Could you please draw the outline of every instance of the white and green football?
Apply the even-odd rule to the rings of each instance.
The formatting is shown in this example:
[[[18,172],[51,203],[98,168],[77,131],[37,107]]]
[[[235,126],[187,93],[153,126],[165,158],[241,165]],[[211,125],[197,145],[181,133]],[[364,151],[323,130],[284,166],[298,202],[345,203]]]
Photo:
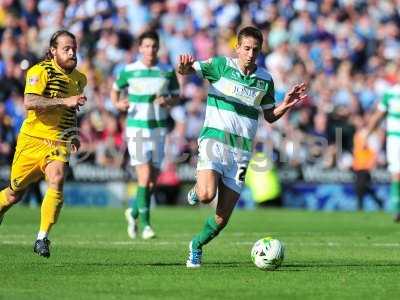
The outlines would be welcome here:
[[[270,237],[266,237],[256,241],[252,248],[251,253],[251,257],[254,264],[259,268],[263,270],[267,270],[269,271],[277,269],[282,263],[284,258],[284,252],[285,248],[282,242],[276,239]]]

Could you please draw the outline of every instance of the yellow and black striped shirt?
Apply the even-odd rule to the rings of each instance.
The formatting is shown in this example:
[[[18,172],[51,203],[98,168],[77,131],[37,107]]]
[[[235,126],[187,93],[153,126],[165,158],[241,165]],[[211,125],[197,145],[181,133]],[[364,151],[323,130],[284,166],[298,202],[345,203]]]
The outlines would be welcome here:
[[[83,93],[83,90],[87,82],[85,75],[75,69],[69,74],[65,73],[57,64],[54,60],[46,60],[40,62],[29,69],[26,77],[25,94],[34,94],[43,96],[47,98],[65,98]],[[20,131],[31,136],[52,140],[61,141],[69,140],[77,131],[77,127],[76,112],[74,108],[56,107],[57,108],[47,109],[43,111],[35,110],[29,110],[26,118]]]

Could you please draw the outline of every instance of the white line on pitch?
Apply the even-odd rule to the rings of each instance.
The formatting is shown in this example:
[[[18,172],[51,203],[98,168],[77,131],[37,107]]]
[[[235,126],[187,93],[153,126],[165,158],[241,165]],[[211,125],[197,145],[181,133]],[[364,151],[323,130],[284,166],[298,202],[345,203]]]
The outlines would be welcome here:
[[[82,246],[91,246],[102,245],[106,246],[109,245],[124,246],[147,245],[187,245],[187,241],[177,241],[173,242],[169,241],[143,241],[137,240],[135,241],[106,241],[76,242],[72,243],[68,242],[57,242],[54,244],[69,246],[73,246],[77,245]],[[358,244],[356,243],[351,245],[342,243],[331,242],[323,243],[299,243],[294,242],[290,243],[285,243],[286,246],[292,246],[315,247],[338,247],[342,246],[369,247],[382,247],[395,248],[400,247],[400,243],[362,243]],[[0,244],[7,245],[29,245],[33,243],[29,241],[4,240],[0,240]],[[253,241],[228,242],[224,241],[224,244],[245,245],[251,245],[255,242]]]

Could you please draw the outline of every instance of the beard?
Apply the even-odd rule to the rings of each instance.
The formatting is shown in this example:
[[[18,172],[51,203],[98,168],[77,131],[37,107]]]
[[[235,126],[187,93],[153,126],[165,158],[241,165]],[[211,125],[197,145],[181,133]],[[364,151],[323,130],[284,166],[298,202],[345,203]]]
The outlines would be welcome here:
[[[59,57],[55,57],[55,59],[58,65],[63,69],[70,72],[75,68],[77,64],[77,60],[76,58],[60,59]]]

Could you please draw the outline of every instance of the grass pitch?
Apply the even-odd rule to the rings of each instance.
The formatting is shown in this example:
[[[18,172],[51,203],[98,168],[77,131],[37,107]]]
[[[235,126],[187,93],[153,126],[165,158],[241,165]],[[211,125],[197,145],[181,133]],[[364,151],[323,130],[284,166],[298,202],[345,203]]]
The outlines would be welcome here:
[[[0,228],[0,299],[213,299],[396,299],[400,294],[400,224],[393,224],[390,215],[382,213],[329,213],[266,209],[250,211],[235,211],[229,225],[217,238],[204,248],[203,265],[200,269],[194,270],[185,268],[188,243],[192,236],[200,230],[205,219],[213,210],[206,208],[155,208],[152,217],[158,237],[150,241],[128,239],[122,210],[106,208],[64,208],[59,221],[51,234],[52,246],[50,260],[34,255],[32,249],[38,224],[39,210],[16,207],[9,212]],[[250,250],[256,240],[268,235],[281,240],[286,244],[286,256],[282,267],[272,273],[259,270],[251,263]]]

